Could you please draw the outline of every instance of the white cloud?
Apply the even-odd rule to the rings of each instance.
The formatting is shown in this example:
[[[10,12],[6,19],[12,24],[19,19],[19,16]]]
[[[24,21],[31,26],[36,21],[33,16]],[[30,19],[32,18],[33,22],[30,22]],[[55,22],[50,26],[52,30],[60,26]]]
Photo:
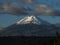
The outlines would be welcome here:
[[[29,4],[33,3],[33,0],[19,0],[17,1],[22,1],[24,3],[28,3]]]
[[[35,6],[34,13],[39,14],[49,14],[53,12],[53,9],[47,5],[43,4],[39,4]]]

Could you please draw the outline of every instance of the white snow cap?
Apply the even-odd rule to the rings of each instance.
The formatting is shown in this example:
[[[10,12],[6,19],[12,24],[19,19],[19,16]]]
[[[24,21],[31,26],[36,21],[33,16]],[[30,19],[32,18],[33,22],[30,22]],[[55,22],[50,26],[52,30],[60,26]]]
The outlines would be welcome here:
[[[17,24],[28,24],[29,23],[38,24],[42,23],[34,16],[28,16],[24,18],[17,22]]]
[[[22,24],[32,24],[30,23],[39,25],[42,24],[49,24],[49,23],[43,20],[38,18],[39,17],[34,16],[30,15],[32,16],[27,16],[20,20],[21,21],[16,22],[17,25]]]

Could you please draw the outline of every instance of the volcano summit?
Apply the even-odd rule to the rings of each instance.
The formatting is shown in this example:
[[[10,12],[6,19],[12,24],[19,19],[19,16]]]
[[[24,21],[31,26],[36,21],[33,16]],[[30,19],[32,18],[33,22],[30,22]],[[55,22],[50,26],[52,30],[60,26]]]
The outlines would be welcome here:
[[[51,24],[49,23],[45,21],[44,21],[38,17],[34,16],[28,16],[26,17],[25,17],[16,23],[19,24],[38,24],[36,25],[45,24]]]

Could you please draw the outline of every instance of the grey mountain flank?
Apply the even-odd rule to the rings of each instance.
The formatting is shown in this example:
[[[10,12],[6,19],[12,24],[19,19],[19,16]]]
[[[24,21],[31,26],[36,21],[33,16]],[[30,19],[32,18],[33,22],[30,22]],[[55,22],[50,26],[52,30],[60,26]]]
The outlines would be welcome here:
[[[0,36],[56,36],[56,30],[58,30],[59,32],[60,28],[53,24],[51,24],[48,22],[43,20],[36,16],[27,16],[23,18],[14,24],[7,27],[0,31]]]

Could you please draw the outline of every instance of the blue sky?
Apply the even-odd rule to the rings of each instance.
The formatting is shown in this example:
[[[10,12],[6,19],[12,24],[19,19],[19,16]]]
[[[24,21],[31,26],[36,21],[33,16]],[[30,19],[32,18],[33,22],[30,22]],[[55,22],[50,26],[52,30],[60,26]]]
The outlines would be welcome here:
[[[15,23],[22,18],[24,18],[22,16],[18,17],[13,15],[7,14],[0,14],[0,27],[6,27]],[[57,18],[54,18],[50,16],[39,16],[40,18],[49,22],[53,24],[58,23],[60,23],[60,17],[54,16]],[[56,10],[60,10],[60,9],[59,5],[55,5],[55,2],[59,1],[57,0],[48,0],[50,1],[44,0],[37,0],[38,3],[47,3],[47,4],[52,6],[52,8],[54,8]],[[0,0],[0,2],[6,2],[6,0]],[[16,0],[13,0],[14,3]],[[51,4],[51,2],[52,2],[52,3]]]

